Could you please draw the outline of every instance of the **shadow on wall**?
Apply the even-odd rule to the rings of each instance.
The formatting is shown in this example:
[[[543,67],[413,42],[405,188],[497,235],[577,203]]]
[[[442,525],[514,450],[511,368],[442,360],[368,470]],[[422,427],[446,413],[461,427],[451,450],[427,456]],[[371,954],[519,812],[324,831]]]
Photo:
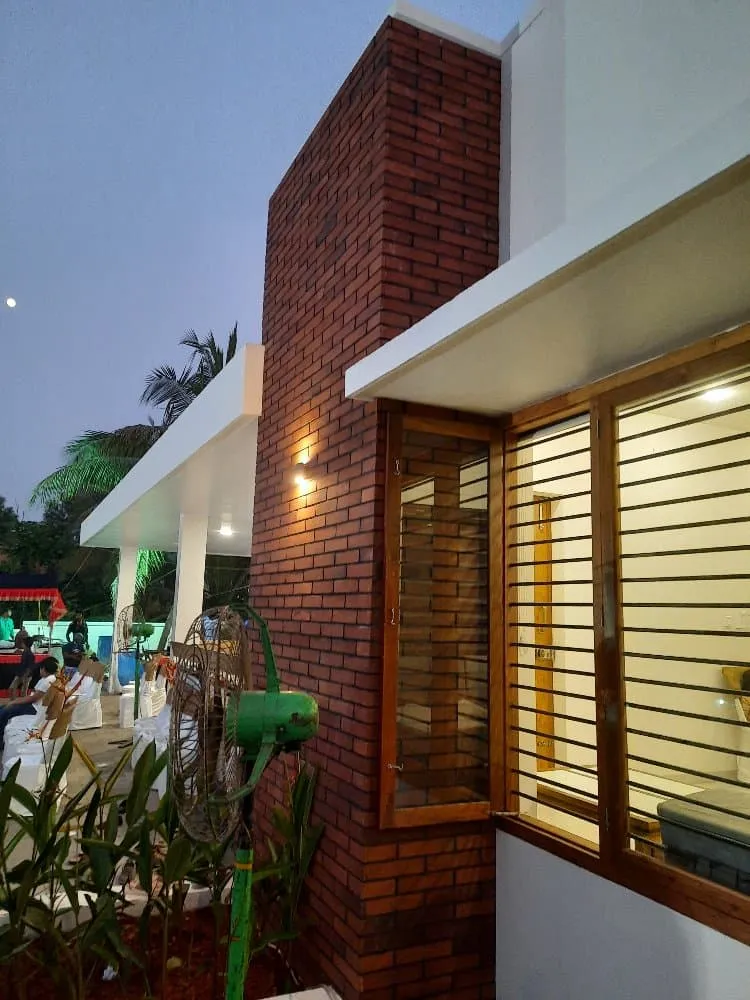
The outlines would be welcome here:
[[[750,949],[679,914],[506,835],[499,835],[497,859],[498,882],[497,941],[497,1000],[581,1000],[588,997],[609,1000],[747,1000],[750,977]]]

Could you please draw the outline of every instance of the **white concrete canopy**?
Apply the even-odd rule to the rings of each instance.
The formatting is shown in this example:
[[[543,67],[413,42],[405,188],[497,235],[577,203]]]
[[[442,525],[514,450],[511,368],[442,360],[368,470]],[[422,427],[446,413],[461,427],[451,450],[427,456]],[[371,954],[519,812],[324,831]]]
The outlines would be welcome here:
[[[638,176],[628,187],[584,215],[563,225],[346,371],[346,395],[358,399],[386,398],[489,414],[508,412],[554,396],[750,319],[750,100]]]
[[[81,545],[89,547],[178,551],[181,520],[186,517],[206,523],[206,553],[250,556],[256,467],[258,422],[261,411],[263,376],[263,346],[254,344],[242,346],[227,367],[220,373],[81,525]],[[220,534],[221,525],[231,528],[231,534]]]

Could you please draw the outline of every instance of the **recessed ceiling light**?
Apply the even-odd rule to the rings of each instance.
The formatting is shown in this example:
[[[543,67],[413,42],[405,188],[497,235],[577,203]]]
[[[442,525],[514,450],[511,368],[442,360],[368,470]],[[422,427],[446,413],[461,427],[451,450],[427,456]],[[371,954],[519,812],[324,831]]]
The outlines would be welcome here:
[[[8,297],[5,301],[6,306],[11,309],[15,308],[17,304],[16,300],[12,297]]]
[[[232,536],[234,532],[230,524],[223,523],[220,528],[219,533],[223,536]]]
[[[733,388],[726,386],[721,386],[710,389],[701,395],[703,399],[709,402],[721,402],[731,397],[735,393]]]

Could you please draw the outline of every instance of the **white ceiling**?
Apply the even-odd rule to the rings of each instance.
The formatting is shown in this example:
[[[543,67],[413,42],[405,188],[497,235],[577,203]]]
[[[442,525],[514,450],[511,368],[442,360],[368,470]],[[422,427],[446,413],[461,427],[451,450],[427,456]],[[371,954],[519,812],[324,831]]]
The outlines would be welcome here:
[[[720,156],[715,147],[690,151],[691,160],[656,165],[634,190],[575,223],[568,223],[494,272],[347,371],[347,395],[361,399],[388,398],[490,414],[510,412],[578,387],[750,319],[750,130],[738,134],[728,129],[725,138],[728,148]],[[716,164],[728,162],[734,165],[716,173]],[[742,148],[746,155],[733,160]]]
[[[263,371],[263,348],[259,345],[244,345],[230,364],[213,381],[81,526],[81,544],[88,547],[119,548],[128,546],[169,551],[177,551],[181,514],[207,518],[208,525],[207,553],[249,556],[251,549],[258,424],[261,407]],[[230,537],[218,533],[223,523],[232,526]]]

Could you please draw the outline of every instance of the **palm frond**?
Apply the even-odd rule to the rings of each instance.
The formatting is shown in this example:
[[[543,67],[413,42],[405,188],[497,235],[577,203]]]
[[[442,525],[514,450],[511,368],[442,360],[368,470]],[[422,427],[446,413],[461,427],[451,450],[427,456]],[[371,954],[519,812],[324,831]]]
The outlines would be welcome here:
[[[144,391],[141,397],[141,404],[163,407],[162,424],[167,426],[174,422],[195,398],[200,388],[197,383],[194,371],[190,365],[186,365],[179,375],[172,366],[164,365],[154,369],[147,377]]]
[[[229,335],[226,352],[226,365],[234,358],[237,349],[238,333],[238,324],[236,321],[230,335]]]
[[[157,550],[138,550],[137,556],[134,595],[136,599],[140,599],[155,576],[165,565],[166,557],[165,553]],[[111,583],[111,596],[113,608],[116,608],[117,596],[117,577]]]
[[[89,431],[68,443],[64,449],[65,463],[35,486],[31,496],[31,504],[41,506],[69,501],[81,497],[103,497],[114,488],[163,433],[163,428],[150,424],[140,424],[121,428],[114,431]]]

